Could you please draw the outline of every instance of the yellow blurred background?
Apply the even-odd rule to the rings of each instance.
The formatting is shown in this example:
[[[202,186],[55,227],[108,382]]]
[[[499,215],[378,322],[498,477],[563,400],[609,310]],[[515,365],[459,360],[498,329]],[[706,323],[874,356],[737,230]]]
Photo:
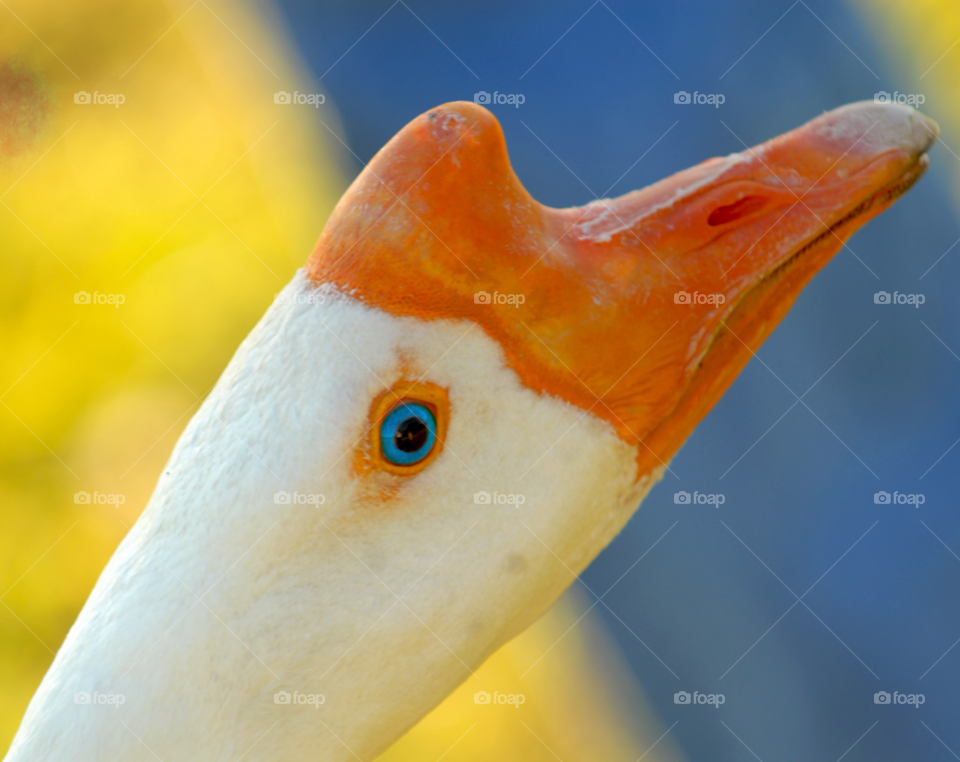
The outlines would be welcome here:
[[[199,1],[186,10],[153,0],[60,3],[34,0],[0,5],[0,253],[2,261],[0,413],[0,755],[5,752],[29,700],[110,555],[142,510],[176,439],[244,336],[309,253],[346,181],[334,135],[340,134],[334,109],[283,109],[272,101],[276,90],[320,92],[286,42],[281,24],[260,6]],[[653,719],[611,640],[585,610],[585,602],[571,593],[532,629],[500,651],[468,682],[386,754],[383,759],[637,760],[668,730]],[[856,5],[912,73],[923,74],[933,50],[947,50],[960,35],[960,8],[954,0],[862,0]],[[950,95],[928,104],[948,135],[960,135],[960,105],[954,85],[960,64],[959,46],[925,76],[926,91]],[[520,709],[475,705],[472,693],[487,686],[526,695]],[[73,496],[81,491],[124,495],[123,505],[76,504]],[[79,92],[124,96],[122,106],[74,102]],[[644,759],[680,759],[668,735]],[[76,302],[80,293],[123,296],[123,305]]]

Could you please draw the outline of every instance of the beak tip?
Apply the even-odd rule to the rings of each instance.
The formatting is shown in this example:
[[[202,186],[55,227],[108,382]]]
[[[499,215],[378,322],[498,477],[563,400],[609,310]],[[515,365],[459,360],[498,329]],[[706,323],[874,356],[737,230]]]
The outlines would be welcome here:
[[[873,122],[880,122],[878,133],[891,143],[917,154],[925,153],[938,138],[940,131],[939,125],[932,119],[909,105],[898,103],[872,103],[868,102],[864,106]]]
[[[920,142],[922,146],[922,151],[927,151],[939,137],[940,132],[940,128],[937,122],[916,110],[913,110],[912,117],[915,124],[914,132],[919,134]]]

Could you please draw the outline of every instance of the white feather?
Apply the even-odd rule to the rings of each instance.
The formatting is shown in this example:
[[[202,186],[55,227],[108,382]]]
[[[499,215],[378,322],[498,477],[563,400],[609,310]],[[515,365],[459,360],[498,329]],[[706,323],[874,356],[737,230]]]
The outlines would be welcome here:
[[[372,759],[446,696],[502,644],[536,620],[622,527],[660,473],[636,477],[636,448],[625,444],[605,420],[559,399],[533,392],[506,366],[500,346],[473,323],[396,318],[326,287],[318,291],[299,273],[240,348],[176,446],[145,512],[112,558],[33,699],[8,756],[8,762],[119,759],[125,760],[277,760],[303,755],[326,760]],[[376,473],[359,477],[354,470],[353,450],[366,435],[371,402],[387,385],[422,377],[449,392],[451,411],[447,441],[441,455],[420,474],[409,478]],[[280,490],[325,496],[323,505],[276,505],[272,496]],[[525,495],[524,505],[474,504],[478,491]],[[278,691],[324,696],[323,705],[276,704]],[[124,697],[121,705],[74,702],[80,691]]]

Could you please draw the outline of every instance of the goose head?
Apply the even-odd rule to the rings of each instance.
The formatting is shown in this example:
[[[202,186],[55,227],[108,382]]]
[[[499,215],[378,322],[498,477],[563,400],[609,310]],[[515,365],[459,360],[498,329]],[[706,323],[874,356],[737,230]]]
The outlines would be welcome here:
[[[550,209],[533,200],[513,173],[498,121],[484,108],[459,101],[426,112],[402,129],[363,170],[336,208],[309,260],[246,339],[176,446],[143,515],[112,558],[29,707],[8,759],[281,759],[300,753],[331,760],[372,759],[470,675],[495,649],[533,623],[621,529],[684,441],[775,327],[804,286],[860,225],[886,208],[923,174],[937,126],[907,106],[859,104],[843,107],[753,149],[705,162],[637,192],[571,209]]]

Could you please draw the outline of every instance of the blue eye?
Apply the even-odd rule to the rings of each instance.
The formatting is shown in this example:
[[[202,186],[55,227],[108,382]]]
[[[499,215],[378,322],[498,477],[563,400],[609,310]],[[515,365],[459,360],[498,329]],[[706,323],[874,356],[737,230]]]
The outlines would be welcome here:
[[[380,438],[383,455],[390,463],[403,466],[415,464],[427,456],[432,450],[436,441],[437,428],[436,419],[431,411],[423,405],[411,402],[406,402],[399,405],[388,414],[381,425]]]

